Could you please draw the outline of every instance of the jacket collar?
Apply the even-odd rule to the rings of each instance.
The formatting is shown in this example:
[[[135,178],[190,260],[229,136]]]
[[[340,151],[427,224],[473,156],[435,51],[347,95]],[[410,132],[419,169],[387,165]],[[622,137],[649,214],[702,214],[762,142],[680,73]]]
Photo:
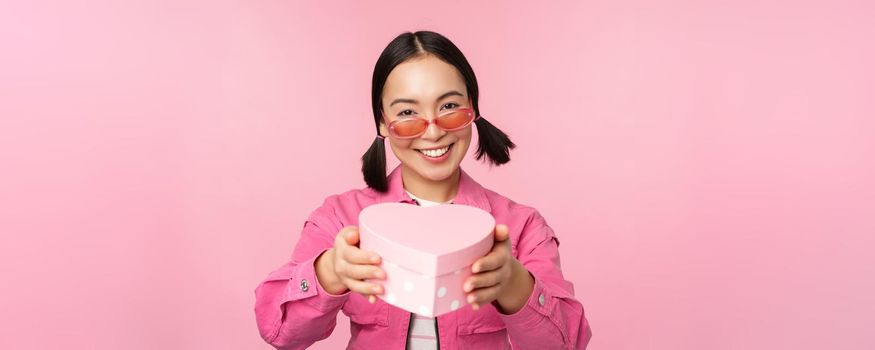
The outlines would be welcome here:
[[[459,187],[455,198],[452,204],[460,204],[467,205],[479,208],[491,213],[491,206],[486,195],[485,189],[465,172],[461,167],[460,172]],[[402,166],[398,165],[387,177],[388,185],[388,190],[384,193],[379,193],[379,202],[394,202],[415,203],[413,199],[405,192],[401,175],[402,170]]]

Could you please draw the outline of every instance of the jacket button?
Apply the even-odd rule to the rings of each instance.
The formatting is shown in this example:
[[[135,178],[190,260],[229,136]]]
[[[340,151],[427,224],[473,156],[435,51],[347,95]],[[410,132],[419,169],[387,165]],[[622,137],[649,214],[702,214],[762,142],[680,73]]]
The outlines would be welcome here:
[[[541,306],[544,306],[545,304],[545,298],[543,294],[540,294],[538,298],[538,301]]]
[[[302,279],[300,283],[300,288],[302,292],[307,292],[309,289],[309,283],[306,279]]]

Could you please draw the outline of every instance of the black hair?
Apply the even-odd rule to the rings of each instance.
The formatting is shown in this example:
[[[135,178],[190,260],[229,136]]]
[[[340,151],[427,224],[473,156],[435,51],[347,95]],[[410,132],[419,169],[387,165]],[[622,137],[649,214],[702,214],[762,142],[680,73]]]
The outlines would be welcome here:
[[[428,54],[432,54],[456,68],[462,75],[476,115],[481,117],[475,121],[479,138],[476,159],[480,160],[485,155],[492,164],[497,166],[510,162],[510,150],[516,147],[506,134],[483,118],[479,111],[478,101],[479,93],[476,77],[469,63],[460,50],[447,38],[440,34],[429,31],[419,31],[400,34],[387,45],[376,62],[373,74],[371,99],[375,124],[378,136],[382,119],[382,92],[386,81],[391,71],[398,65],[412,58]],[[388,191],[384,139],[377,136],[362,158],[362,173],[368,186],[380,192]]]

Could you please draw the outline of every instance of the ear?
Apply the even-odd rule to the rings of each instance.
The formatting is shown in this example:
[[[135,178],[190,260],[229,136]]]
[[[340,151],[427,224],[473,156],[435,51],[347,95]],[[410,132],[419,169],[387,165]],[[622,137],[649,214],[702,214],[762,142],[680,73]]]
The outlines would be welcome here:
[[[381,136],[385,137],[389,137],[389,132],[387,127],[384,121],[380,121],[379,132]]]

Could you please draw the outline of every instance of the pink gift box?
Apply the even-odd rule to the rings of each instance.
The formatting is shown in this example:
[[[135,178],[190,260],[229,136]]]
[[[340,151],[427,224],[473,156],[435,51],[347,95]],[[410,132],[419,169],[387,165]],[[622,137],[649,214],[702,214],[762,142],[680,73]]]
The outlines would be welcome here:
[[[386,279],[370,281],[384,285],[385,293],[379,297],[387,303],[420,315],[432,317],[453,311],[467,304],[462,284],[471,274],[471,264],[492,250],[495,219],[487,212],[478,208],[457,204],[449,204],[425,207],[401,203],[381,203],[364,208],[359,215],[360,248],[375,252],[383,258],[382,267],[386,273]]]

